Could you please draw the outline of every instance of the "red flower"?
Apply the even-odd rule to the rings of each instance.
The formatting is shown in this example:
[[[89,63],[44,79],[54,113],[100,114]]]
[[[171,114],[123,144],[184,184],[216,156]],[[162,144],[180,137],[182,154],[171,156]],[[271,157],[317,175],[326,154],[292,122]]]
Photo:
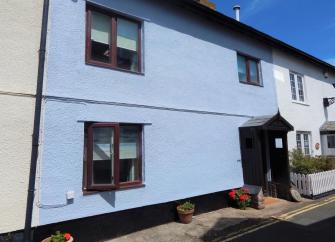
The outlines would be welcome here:
[[[248,200],[250,198],[249,195],[245,194],[243,194],[239,196],[239,199],[242,201]]]
[[[69,241],[71,238],[71,234],[67,233],[66,234],[65,232],[64,237],[66,240],[67,241]]]
[[[237,191],[233,190],[228,193],[228,194],[231,199],[234,199],[235,197],[236,192]]]

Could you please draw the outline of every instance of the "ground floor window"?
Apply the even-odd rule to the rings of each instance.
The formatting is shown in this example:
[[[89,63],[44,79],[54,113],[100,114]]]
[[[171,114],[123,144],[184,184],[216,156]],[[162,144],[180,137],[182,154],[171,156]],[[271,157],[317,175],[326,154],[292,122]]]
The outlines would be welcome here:
[[[142,126],[140,125],[109,123],[88,123],[85,128],[85,146],[84,161],[85,165],[84,178],[84,190],[111,190],[126,187],[138,186],[138,185],[142,184]]]
[[[311,137],[310,132],[297,132],[296,135],[297,149],[301,151],[302,151],[303,154],[307,155],[311,155],[311,146],[310,148],[311,141]]]
[[[332,149],[335,148],[335,135],[328,135],[327,138],[328,148]]]

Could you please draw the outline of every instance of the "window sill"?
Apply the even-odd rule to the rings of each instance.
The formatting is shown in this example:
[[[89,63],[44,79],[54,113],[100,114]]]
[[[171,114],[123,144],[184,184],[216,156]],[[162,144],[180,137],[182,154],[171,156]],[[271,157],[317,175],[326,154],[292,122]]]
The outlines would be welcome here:
[[[263,85],[256,83],[248,82],[240,81],[241,84],[243,84],[255,86],[260,87],[265,87]]]
[[[116,189],[104,190],[94,191],[96,190],[87,190],[83,189],[83,193],[84,197],[86,195],[93,195],[101,193],[115,191],[115,192],[125,190],[141,188],[145,187],[145,184],[141,183],[142,184],[130,185],[125,185]]]
[[[105,68],[109,69],[123,72],[131,74],[140,75],[144,76],[144,72],[140,72],[132,71],[120,68],[110,66],[109,64],[100,62],[90,61],[86,61],[86,65],[88,65],[98,67]]]
[[[292,100],[292,104],[293,103],[305,106],[310,106],[308,103],[304,102],[303,102]]]

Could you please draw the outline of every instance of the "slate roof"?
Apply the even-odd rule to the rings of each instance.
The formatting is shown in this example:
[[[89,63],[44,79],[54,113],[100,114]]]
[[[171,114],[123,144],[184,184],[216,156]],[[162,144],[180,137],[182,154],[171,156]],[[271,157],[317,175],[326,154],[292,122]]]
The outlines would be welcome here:
[[[321,126],[320,131],[335,131],[335,121],[328,121],[326,122]]]
[[[265,124],[269,121],[275,116],[273,115],[265,115],[267,116],[262,116],[254,117],[250,119],[245,123],[240,127],[256,127],[261,126]]]

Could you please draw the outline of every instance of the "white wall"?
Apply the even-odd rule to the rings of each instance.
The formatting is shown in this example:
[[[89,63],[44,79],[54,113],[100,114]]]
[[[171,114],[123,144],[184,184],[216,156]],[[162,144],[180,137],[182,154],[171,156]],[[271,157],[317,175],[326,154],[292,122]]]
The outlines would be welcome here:
[[[288,141],[289,149],[296,148],[296,131],[306,131],[311,132],[311,141],[312,155],[322,155],[322,147],[318,150],[315,149],[316,142],[321,144],[319,129],[326,120],[331,121],[335,121],[335,105],[331,106],[326,109],[323,106],[323,97],[335,97],[335,90],[331,84],[331,83],[335,83],[335,73],[329,73],[330,75],[328,79],[324,77],[322,68],[301,59],[278,50],[273,50],[274,74],[276,82],[277,96],[279,108],[281,113],[294,127],[295,131],[288,134]],[[290,77],[289,75],[290,71],[296,72],[302,74],[304,77],[306,104],[302,104],[292,101],[291,94]]]
[[[0,234],[12,231],[23,229],[24,225],[27,194],[31,149],[31,139],[33,123],[34,103],[36,98],[34,98],[38,61],[38,51],[40,36],[40,32],[42,9],[42,0],[2,0],[0,3],[0,44],[1,48],[0,69],[0,170]]]

